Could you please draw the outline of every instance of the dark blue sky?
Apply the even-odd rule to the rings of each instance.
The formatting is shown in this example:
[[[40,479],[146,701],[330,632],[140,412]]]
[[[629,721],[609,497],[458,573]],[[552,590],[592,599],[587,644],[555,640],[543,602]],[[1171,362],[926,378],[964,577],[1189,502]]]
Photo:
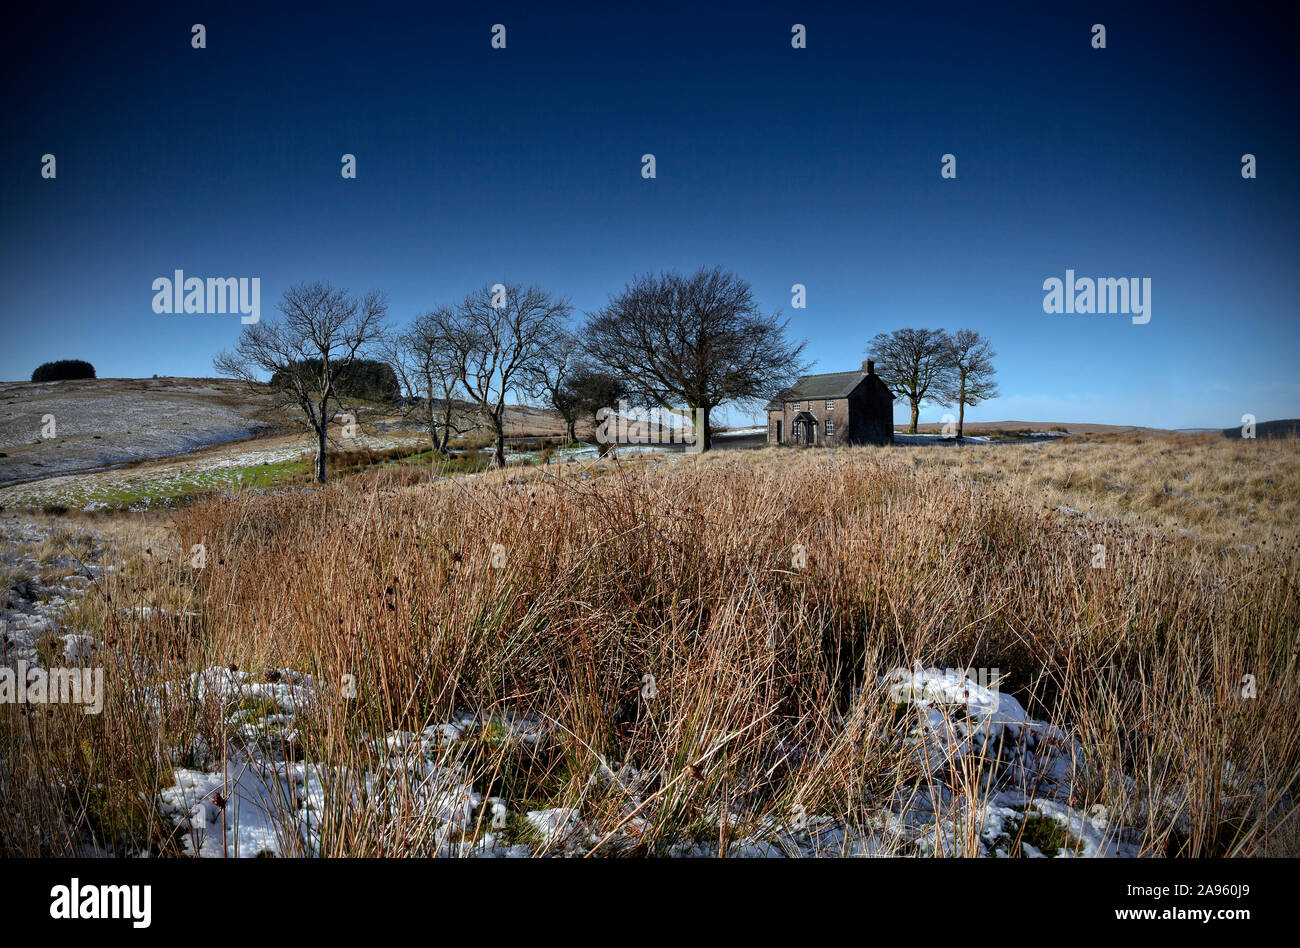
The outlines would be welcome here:
[[[1277,15],[1254,5],[1203,9],[1180,4],[940,4],[844,14],[822,4],[648,5],[626,11],[532,3],[466,10],[430,4],[172,5],[41,9],[10,16],[2,55],[5,107],[0,198],[0,378],[22,379],[47,358],[89,358],[102,376],[212,375],[211,356],[238,336],[238,316],[156,316],[151,281],[178,268],[193,276],[260,276],[264,320],[287,284],[316,279],[389,293],[395,323],[491,281],[537,282],[590,311],[639,271],[721,264],[749,279],[763,307],[783,310],[821,372],[857,367],[871,335],[903,326],[974,327],[993,338],[1003,395],[967,417],[1226,427],[1250,411],[1261,419],[1300,416],[1297,130],[1293,35]],[[1082,276],[1152,278],[1151,322],[1140,326],[1121,316],[1044,315],[1042,282],[1069,267]],[[940,155],[956,154],[958,179],[940,179]],[[807,285],[808,309],[791,310],[791,284]],[[358,179],[340,178],[340,155],[357,155]],[[207,50],[190,48],[191,24],[207,25]],[[791,24],[807,25],[808,49],[791,49]],[[491,24],[507,25],[507,49],[490,48]],[[1259,179],[1240,177],[1244,152],[1257,155]],[[41,179],[41,155],[56,154],[58,178]],[[1107,49],[1091,48],[1091,24],[1107,25]],[[656,154],[658,178],[642,179],[640,157]]]

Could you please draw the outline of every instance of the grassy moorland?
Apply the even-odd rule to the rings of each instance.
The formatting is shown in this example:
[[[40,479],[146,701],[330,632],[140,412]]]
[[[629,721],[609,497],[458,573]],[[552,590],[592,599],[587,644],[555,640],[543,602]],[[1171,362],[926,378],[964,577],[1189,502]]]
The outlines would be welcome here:
[[[516,469],[445,480],[413,467],[375,469],[319,490],[214,497],[170,514],[165,536],[118,547],[118,564],[70,606],[64,622],[97,638],[108,691],[106,710],[0,708],[0,850],[20,854],[97,850],[178,854],[199,849],[188,785],[220,837],[250,773],[259,773],[281,854],[418,855],[513,846],[512,852],[653,853],[805,852],[820,833],[821,851],[953,855],[1118,851],[1160,856],[1295,854],[1300,745],[1295,736],[1300,680],[1300,473],[1296,444],[1133,434],[1014,446],[764,450]],[[921,701],[890,688],[891,668],[997,668],[1004,705]],[[1008,698],[1028,719],[1006,716]]]

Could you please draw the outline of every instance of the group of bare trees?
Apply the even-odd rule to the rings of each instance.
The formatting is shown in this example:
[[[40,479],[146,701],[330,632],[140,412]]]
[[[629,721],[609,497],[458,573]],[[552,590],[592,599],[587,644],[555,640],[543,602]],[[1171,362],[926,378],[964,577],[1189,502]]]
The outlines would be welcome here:
[[[795,382],[808,366],[801,364],[805,343],[786,339],[787,322],[758,308],[748,282],[716,266],[688,274],[668,272],[638,276],[575,327],[570,302],[538,287],[496,283],[471,292],[460,302],[430,309],[398,332],[387,327],[387,299],[375,290],[359,297],[321,282],[289,288],[278,304],[282,319],[247,325],[232,352],[222,352],[214,361],[217,371],[261,387],[267,375],[277,380],[271,388],[287,405],[298,409],[317,442],[316,478],[325,482],[329,424],[348,411],[341,382],[357,361],[375,356],[392,367],[403,391],[402,405],[426,428],[433,451],[447,453],[454,439],[476,429],[491,432],[496,465],[505,466],[506,408],[510,399],[540,401],[561,415],[571,439],[579,422],[594,422],[622,398],[688,415],[705,450],[710,447],[710,416],[720,405],[756,406]],[[997,394],[988,341],[972,330],[958,331],[904,329],[874,337],[869,348],[887,385],[911,404],[911,431],[915,432],[921,401],[960,405],[959,438],[965,409]]]
[[[704,420],[699,436],[709,447],[709,414],[722,403],[753,403],[792,383],[805,366],[798,364],[804,344],[787,342],[780,315],[761,313],[745,280],[717,267],[689,275],[666,273],[638,277],[575,328],[569,302],[533,285],[491,284],[469,294],[461,302],[429,310],[400,331],[389,330],[385,297],[376,291],[358,298],[322,282],[287,290],[278,306],[283,319],[248,325],[233,350],[213,360],[218,372],[258,385],[269,374],[282,380],[273,390],[300,413],[318,441],[317,480],[325,481],[329,424],[346,409],[339,382],[354,361],[375,355],[392,366],[404,391],[403,403],[428,432],[432,450],[445,453],[454,438],[478,427],[493,434],[495,463],[505,465],[506,410],[509,399],[542,401],[562,417],[571,438],[579,422],[591,421],[625,397]]]
[[[534,391],[564,336],[570,304],[536,287],[496,284],[470,293],[458,304],[439,307],[418,316],[404,331],[394,332],[382,321],[388,309],[382,294],[372,292],[358,299],[323,282],[288,289],[279,305],[282,321],[255,323],[244,330],[233,352],[223,352],[214,360],[217,371],[257,384],[263,374],[277,375],[289,382],[273,388],[286,403],[299,408],[318,440],[317,480],[326,481],[327,426],[345,407],[338,383],[350,364],[364,355],[377,355],[393,367],[403,391],[403,403],[422,420],[433,450],[446,453],[452,438],[480,425],[493,433],[496,463],[505,464],[505,415],[508,396]]]
[[[924,400],[946,406],[955,405],[958,409],[956,438],[963,438],[965,406],[974,406],[999,394],[992,358],[996,355],[987,339],[972,329],[962,329],[951,335],[942,329],[933,330],[908,328],[878,334],[868,343],[867,354],[877,362],[879,376],[897,397],[907,399],[910,406],[910,433],[916,434],[920,405]]]

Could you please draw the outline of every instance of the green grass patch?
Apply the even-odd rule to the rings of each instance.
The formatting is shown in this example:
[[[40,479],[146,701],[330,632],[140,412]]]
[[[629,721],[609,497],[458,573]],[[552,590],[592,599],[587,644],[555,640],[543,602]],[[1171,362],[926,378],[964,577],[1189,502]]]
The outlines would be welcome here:
[[[1006,833],[999,837],[996,846],[1006,845],[1013,855],[1019,850],[1021,843],[1026,843],[1048,856],[1054,856],[1062,850],[1078,852],[1082,847],[1081,842],[1067,831],[1065,827],[1058,821],[1035,811],[1029,811],[1023,815],[1021,819],[1010,822]]]

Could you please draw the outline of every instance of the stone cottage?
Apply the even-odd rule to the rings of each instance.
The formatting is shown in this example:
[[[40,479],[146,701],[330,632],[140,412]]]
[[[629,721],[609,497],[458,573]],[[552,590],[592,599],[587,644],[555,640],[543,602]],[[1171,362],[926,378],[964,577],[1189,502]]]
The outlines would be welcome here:
[[[794,386],[779,393],[767,406],[769,444],[888,444],[893,442],[893,394],[875,372],[873,361],[867,360],[859,371],[816,374],[801,377]]]

